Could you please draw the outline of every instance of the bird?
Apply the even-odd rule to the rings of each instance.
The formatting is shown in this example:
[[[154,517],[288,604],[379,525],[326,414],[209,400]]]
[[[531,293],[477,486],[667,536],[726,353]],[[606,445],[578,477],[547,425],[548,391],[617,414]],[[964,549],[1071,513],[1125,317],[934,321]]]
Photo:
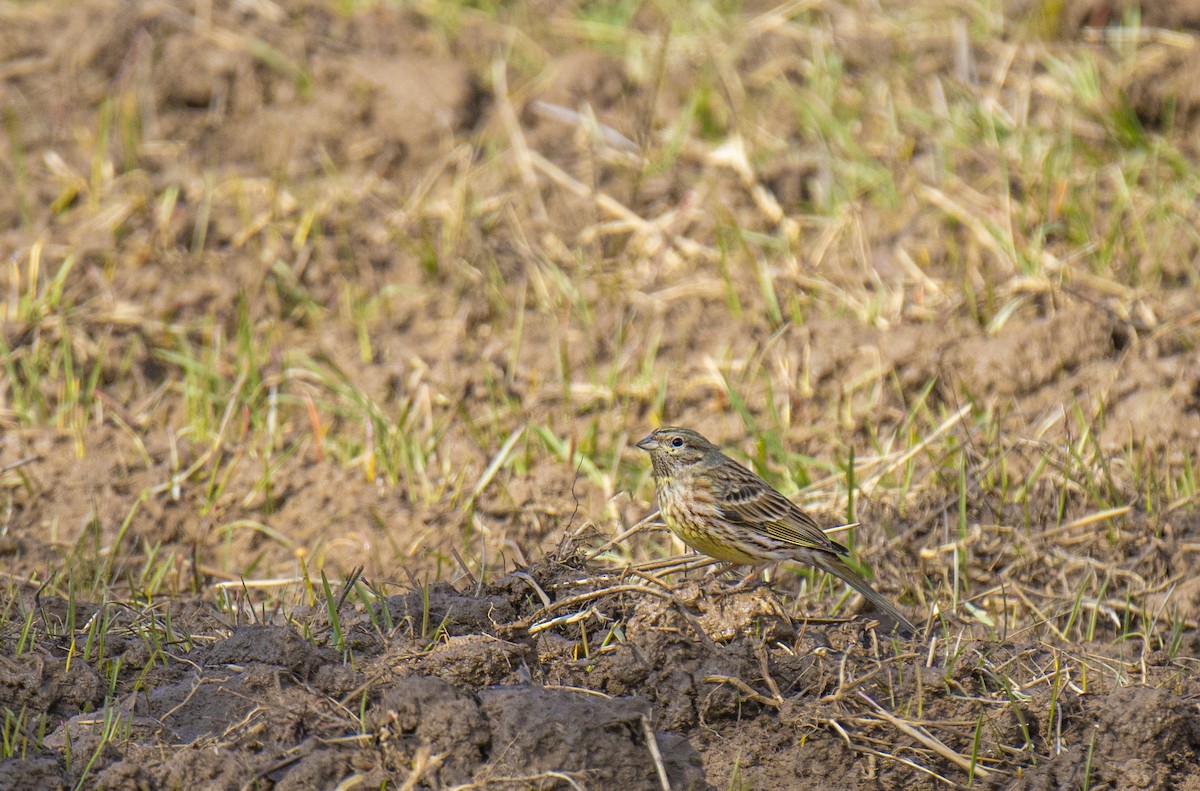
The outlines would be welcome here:
[[[915,625],[846,563],[850,550],[829,538],[813,518],[753,472],[725,454],[717,446],[692,429],[664,425],[635,444],[649,453],[661,517],[671,531],[693,549],[729,564],[759,566],[786,560],[804,562],[839,578],[863,595],[886,619],[910,633],[917,633]]]

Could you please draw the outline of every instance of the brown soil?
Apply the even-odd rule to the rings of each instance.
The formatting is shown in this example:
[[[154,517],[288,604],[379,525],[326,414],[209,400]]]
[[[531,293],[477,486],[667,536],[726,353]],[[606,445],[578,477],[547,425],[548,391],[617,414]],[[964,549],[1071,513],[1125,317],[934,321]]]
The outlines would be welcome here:
[[[395,597],[387,607],[410,624],[385,635],[373,628],[367,613],[349,614],[343,624],[358,661],[350,668],[330,649],[315,648],[290,627],[242,626],[216,632],[200,610],[175,625],[178,632],[218,639],[186,653],[186,662],[147,667],[143,690],[126,698],[114,715],[130,741],[101,753],[94,788],[196,786],[232,789],[255,783],[280,788],[329,788],[356,772],[372,787],[416,770],[430,788],[473,782],[504,787],[561,787],[563,773],[591,788],[661,788],[647,734],[652,734],[671,788],[703,788],[739,772],[759,787],[900,789],[914,781],[904,766],[867,760],[829,730],[832,723],[893,742],[898,736],[869,703],[887,693],[909,698],[926,685],[925,718],[950,722],[973,710],[964,700],[986,694],[1003,666],[1011,676],[1053,668],[1053,652],[1015,643],[968,641],[953,670],[903,650],[898,654],[861,626],[805,627],[784,618],[770,594],[754,591],[724,599],[685,588],[666,599],[616,593],[597,596],[595,608],[627,624],[626,640],[586,657],[575,655],[577,630],[564,626],[529,634],[532,618],[543,614],[530,581],[561,598],[587,589],[574,565],[549,558],[468,596],[441,586],[430,595],[430,614],[445,626],[432,644],[411,627],[415,594]],[[1115,788],[1189,788],[1176,780],[1200,773],[1200,721],[1194,712],[1200,680],[1181,675],[1178,663],[1150,657],[1141,686],[1092,685],[1084,695],[1062,689],[1058,724],[1044,721],[1046,690],[1035,691],[1022,706],[986,714],[986,727],[1009,745],[1049,756],[1026,770],[1021,788],[1079,787],[1086,773],[1095,786]],[[104,721],[98,713],[71,714],[103,700],[104,683],[87,663],[55,660],[48,655],[25,655],[2,665],[4,706],[62,718],[44,746],[78,755],[94,753]],[[37,755],[0,764],[3,788],[63,788],[74,775],[61,764]],[[116,640],[108,650],[130,668],[143,668],[147,651],[141,642]],[[959,750],[968,749],[974,721],[942,725],[937,737]],[[1091,648],[1095,661],[1122,661],[1098,645]],[[992,776],[982,787],[1010,787],[1013,777]],[[487,627],[471,614],[484,606],[493,614]],[[705,621],[716,613],[724,635]]]
[[[609,233],[590,195],[527,188],[521,164],[498,166],[480,153],[510,141],[505,112],[492,95],[493,61],[513,32],[470,13],[442,22],[385,5],[349,15],[315,3],[188,3],[90,1],[0,5],[0,105],[9,126],[0,153],[0,188],[0,260],[76,258],[62,298],[79,309],[60,323],[3,324],[5,349],[68,348],[81,371],[96,366],[89,418],[23,425],[0,403],[6,627],[0,635],[0,706],[34,747],[0,761],[0,789],[111,788],[330,789],[353,777],[360,788],[941,788],[928,771],[979,788],[1200,789],[1200,683],[1194,661],[1200,593],[1190,588],[1200,524],[1191,508],[1149,509],[1136,491],[1119,530],[1039,532],[1088,513],[1070,464],[1087,454],[1135,452],[1186,467],[1200,445],[1200,360],[1197,356],[1195,236],[1171,240],[1182,263],[1145,292],[1113,294],[1087,280],[1055,295],[1036,288],[1007,321],[988,328],[963,305],[929,307],[916,295],[898,324],[816,312],[801,325],[774,327],[750,271],[735,325],[717,263],[697,265],[636,229]],[[1093,436],[1032,489],[1028,513],[993,505],[985,469],[973,478],[969,522],[998,528],[967,537],[979,605],[1015,627],[998,631],[951,613],[956,487],[860,503],[857,551],[876,571],[878,586],[916,616],[940,602],[939,644],[888,637],[864,618],[805,621],[807,581],[787,572],[777,588],[730,593],[707,577],[634,590],[612,561],[584,560],[595,522],[614,532],[649,512],[627,488],[523,439],[522,464],[469,498],[445,496],[449,481],[479,482],[504,437],[528,422],[595,446],[602,423],[690,423],[734,447],[747,431],[712,365],[744,360],[743,397],[758,415],[776,407],[758,375],[772,366],[795,373],[789,447],[825,459],[831,446],[868,450],[930,381],[930,409],[989,411],[1021,441],[1005,474],[1024,481],[1052,439],[1078,440],[1064,403],[1095,417]],[[684,151],[676,168],[635,178],[595,153],[588,133],[536,110],[534,98],[586,112],[633,141],[686,104],[667,87],[636,80],[616,58],[558,39],[509,84],[527,146],[572,176],[653,218],[680,209],[674,228],[715,247],[715,217],[682,209],[709,192],[749,231],[770,226],[770,215],[737,175]],[[1103,615],[1092,642],[1070,642],[1034,624],[1034,607],[992,586],[996,578],[1045,592],[1040,605],[1061,614],[1110,560],[1153,597],[1179,583],[1171,613],[1187,626],[1181,654],[1144,650]],[[263,403],[274,387],[291,398],[274,457],[250,448],[251,418],[238,409],[211,414],[217,441],[176,435],[194,417],[185,391],[206,386],[162,350],[236,342],[243,317],[263,341],[243,369],[227,356],[213,366],[229,383],[252,375]],[[426,463],[369,473],[360,447],[317,449],[304,400],[310,396],[329,436],[363,436],[337,395],[295,372],[314,360],[406,420],[398,435],[423,437]],[[780,291],[786,302],[820,271],[850,290],[903,278],[902,241],[928,252],[931,271],[951,268],[942,248],[971,243],[906,216],[880,218],[871,271],[807,259]],[[1124,87],[1140,118],[1184,139],[1200,125],[1196,51],[1142,61]],[[787,213],[829,191],[829,172],[797,152],[782,152],[762,165],[762,185]],[[357,566],[384,597],[342,601],[339,646],[317,573],[345,579]],[[672,376],[671,400],[661,409],[629,349],[655,348]],[[237,581],[304,575],[317,584],[287,608]],[[1143,4],[1143,25],[1196,29],[1197,3]],[[1119,20],[1125,3],[1066,3],[1064,29]],[[121,595],[71,599],[65,584],[42,588],[63,568],[82,579],[112,579]],[[982,732],[975,776],[890,718],[896,715],[966,757]],[[622,374],[608,389],[555,379],[562,364]],[[864,70],[885,56],[865,28],[846,62]],[[386,302],[366,323],[369,353],[347,304],[379,294]],[[145,595],[144,569],[167,554],[175,559],[160,593]],[[613,466],[643,464],[627,437],[605,450]],[[951,55],[932,49],[900,53],[937,72]],[[978,286],[1008,276],[976,249]],[[1134,473],[1118,466],[1101,485],[1128,492]],[[96,622],[108,624],[103,647],[80,644]],[[522,343],[514,349],[512,304],[522,305]],[[468,202],[489,221],[462,227]],[[204,473],[179,482],[172,477],[200,460]],[[847,372],[868,373],[879,386],[854,386]],[[65,396],[45,385],[48,412]],[[548,38],[562,9],[546,6]]]

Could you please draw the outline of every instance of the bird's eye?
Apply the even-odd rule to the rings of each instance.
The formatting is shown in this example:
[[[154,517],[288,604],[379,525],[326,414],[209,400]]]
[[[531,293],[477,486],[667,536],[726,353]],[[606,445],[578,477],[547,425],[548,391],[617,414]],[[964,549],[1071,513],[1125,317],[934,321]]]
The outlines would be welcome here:
[[[671,443],[672,447],[677,448],[681,448],[684,444],[684,440],[679,437],[675,437]]]

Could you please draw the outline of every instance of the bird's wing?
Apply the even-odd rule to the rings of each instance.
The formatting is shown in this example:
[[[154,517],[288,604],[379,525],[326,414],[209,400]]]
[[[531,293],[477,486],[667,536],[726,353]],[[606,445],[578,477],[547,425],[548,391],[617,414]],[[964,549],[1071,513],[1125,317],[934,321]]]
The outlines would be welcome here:
[[[731,522],[765,534],[780,541],[800,547],[823,550],[839,555],[846,554],[846,549],[829,538],[815,521],[805,512],[748,469],[734,463],[723,466],[714,483],[716,500],[723,517]]]

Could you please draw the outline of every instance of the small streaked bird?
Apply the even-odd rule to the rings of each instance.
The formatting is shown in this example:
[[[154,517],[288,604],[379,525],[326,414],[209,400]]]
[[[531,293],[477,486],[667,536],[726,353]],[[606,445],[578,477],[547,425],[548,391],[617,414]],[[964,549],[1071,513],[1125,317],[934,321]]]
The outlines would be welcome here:
[[[889,621],[914,634],[918,629],[846,563],[848,549],[830,539],[812,518],[757,475],[729,457],[700,434],[688,428],[661,427],[636,444],[650,454],[660,512],[667,526],[690,547],[714,558],[734,564],[759,566],[789,559],[809,564],[843,580],[867,599]]]

